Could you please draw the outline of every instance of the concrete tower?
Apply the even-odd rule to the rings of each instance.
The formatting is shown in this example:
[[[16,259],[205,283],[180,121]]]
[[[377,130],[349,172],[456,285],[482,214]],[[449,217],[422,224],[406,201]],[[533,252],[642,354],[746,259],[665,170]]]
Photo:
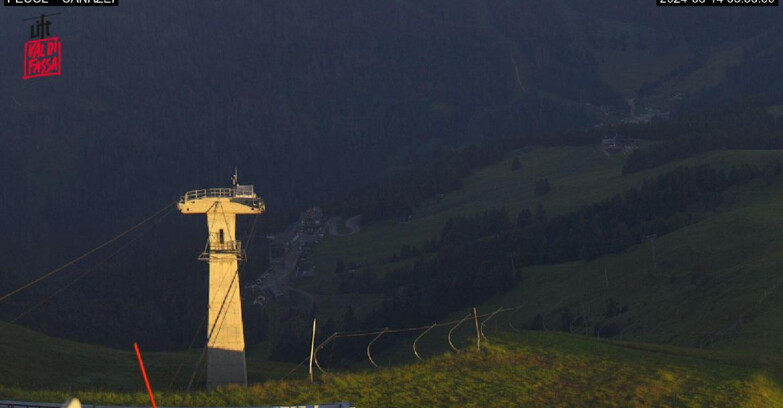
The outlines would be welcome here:
[[[244,260],[244,253],[240,241],[236,239],[235,224],[237,214],[262,214],[265,210],[264,201],[255,194],[252,185],[238,185],[236,172],[233,178],[233,188],[216,188],[190,191],[181,197],[177,207],[184,214],[206,214],[209,236],[205,249],[198,258],[209,263],[209,288],[207,342],[207,386],[211,388],[221,385],[247,385],[244,338],[238,270],[238,262]]]

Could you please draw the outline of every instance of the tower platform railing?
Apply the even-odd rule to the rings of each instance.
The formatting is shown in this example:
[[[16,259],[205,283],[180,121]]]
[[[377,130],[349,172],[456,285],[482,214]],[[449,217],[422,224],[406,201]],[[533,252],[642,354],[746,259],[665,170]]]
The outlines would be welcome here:
[[[232,188],[213,188],[209,189],[204,189],[188,191],[180,198],[180,202],[183,203],[189,201],[206,198],[231,198],[235,197],[235,190]]]
[[[237,185],[236,188],[215,188],[194,190],[186,192],[180,199],[179,203],[184,203],[187,201],[209,198],[255,198],[256,196],[253,190],[253,185]]]
[[[206,250],[200,255],[198,259],[204,261],[209,261],[214,255],[235,255],[238,261],[243,261],[245,258],[245,253],[242,249],[241,241],[235,240],[236,241],[215,242],[211,242]],[[232,260],[234,259],[229,257],[225,260]],[[222,259],[226,257],[221,257]]]

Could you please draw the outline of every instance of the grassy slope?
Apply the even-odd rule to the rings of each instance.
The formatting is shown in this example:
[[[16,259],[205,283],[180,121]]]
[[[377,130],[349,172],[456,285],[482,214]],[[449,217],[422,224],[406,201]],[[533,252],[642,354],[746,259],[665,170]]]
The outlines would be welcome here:
[[[54,338],[13,325],[1,325],[0,330],[0,384],[7,386],[21,386],[27,389],[54,388],[58,389],[69,388],[86,389],[91,388],[121,390],[136,389],[142,385],[138,364],[130,341],[127,352]],[[158,389],[167,389],[177,374],[174,389],[184,389],[199,357],[199,351],[176,353],[146,353],[142,343],[140,347],[151,384]],[[282,377],[293,365],[267,362],[265,353],[260,357],[252,353],[248,357],[248,375],[251,382]],[[203,372],[196,377],[204,381]]]
[[[550,326],[558,327],[561,308],[570,305],[576,314],[583,302],[592,318],[602,314],[605,300],[612,297],[629,306],[630,312],[618,318],[633,320],[624,333],[624,339],[755,351],[765,356],[782,350],[775,342],[783,328],[775,310],[780,310],[783,294],[773,290],[783,274],[778,272],[783,264],[783,240],[777,237],[783,206],[777,200],[783,187],[780,183],[771,186],[753,185],[732,192],[728,206],[715,215],[695,225],[659,238],[656,242],[660,266],[658,271],[651,270],[649,246],[643,245],[587,263],[580,262],[523,269],[523,284],[479,308],[484,313],[499,305],[528,305],[513,317],[518,325],[538,313],[545,313]],[[450,194],[444,202],[427,204],[417,211],[421,220],[430,219],[433,235],[448,216],[441,213],[456,214],[496,206],[518,209],[539,201],[531,193],[533,180],[546,175],[554,187],[551,194],[542,199],[550,213],[562,213],[620,192],[676,165],[706,163],[724,166],[749,161],[763,162],[782,153],[769,151],[720,151],[632,176],[619,176],[620,163],[591,148],[554,148],[522,153],[523,170],[510,172],[511,157],[468,178],[465,189]],[[141,386],[132,352],[117,351],[48,338],[10,325],[0,330],[0,385],[30,388],[86,388],[137,389]],[[279,402],[289,394],[271,392],[268,387],[279,386],[306,401],[348,399],[362,382],[386,380],[353,374],[328,379],[321,398],[300,384],[278,383],[251,391],[253,401]],[[187,359],[174,389],[182,389],[198,355],[144,353],[153,385],[159,390],[168,386],[178,366]],[[269,365],[262,350],[249,356],[250,381],[282,377],[290,365]],[[745,371],[726,383],[743,389],[766,388],[768,392],[780,392],[768,377],[754,377]],[[698,288],[690,283],[690,271],[693,264],[709,262],[711,279]],[[342,311],[338,304],[373,303],[375,297],[356,298],[343,294],[332,308],[319,307],[319,316],[325,312],[338,317]],[[353,238],[371,232],[385,236],[382,225],[375,225],[353,236],[327,240],[335,248],[356,243]],[[425,357],[443,353],[442,335],[432,331],[430,347],[424,341],[420,350]],[[373,251],[395,250],[380,242],[365,247],[369,260],[384,258]],[[202,401],[239,397],[232,393],[201,395]],[[416,367],[382,372],[381,376],[399,375]],[[406,358],[398,361],[413,361],[409,341],[404,344]],[[383,364],[396,357],[392,353],[377,358]],[[504,386],[514,398],[520,398],[512,385]],[[692,376],[713,375],[698,372],[705,367],[693,368]],[[353,401],[367,401],[370,397],[360,393]],[[21,393],[31,398],[51,394]],[[2,395],[21,395],[7,388]],[[416,226],[415,221],[392,228]],[[605,379],[598,382],[602,387],[613,382]],[[399,387],[416,387],[404,381]],[[470,336],[468,327],[460,336]],[[404,242],[405,233],[397,238]]]
[[[531,322],[536,313],[544,314],[549,328],[560,329],[563,309],[568,306],[575,315],[586,312],[592,324],[603,319],[608,299],[612,298],[631,309],[614,320],[623,327],[622,339],[718,349],[750,350],[763,355],[780,355],[783,349],[778,340],[783,334],[783,322],[777,311],[783,309],[783,292],[778,291],[783,275],[783,240],[779,233],[783,225],[782,182],[768,186],[760,182],[730,191],[725,205],[717,212],[705,215],[705,220],[657,239],[656,246],[659,269],[653,270],[649,243],[591,261],[524,268],[522,283],[512,291],[480,306],[480,311],[488,312],[500,306],[526,305],[513,316],[517,326]],[[423,233],[414,231],[429,225],[432,235],[450,215],[503,206],[515,210],[538,201],[531,193],[533,181],[546,175],[553,184],[553,192],[542,200],[550,213],[563,213],[623,191],[676,166],[706,163],[723,167],[741,163],[762,163],[783,154],[779,151],[718,151],[630,176],[619,176],[619,164],[590,148],[555,148],[523,153],[523,171],[510,172],[511,155],[503,162],[480,171],[469,178],[464,189],[450,194],[442,203],[426,205],[418,210],[422,217],[409,223],[372,225],[356,236],[328,240],[317,256],[322,260],[335,253],[363,253],[363,260],[378,270],[399,266],[403,263],[383,263],[383,257],[404,242],[407,234],[396,234],[407,228],[413,243]],[[329,295],[337,280],[328,265],[323,274],[304,285],[317,284],[321,289],[319,316],[340,317],[349,303],[357,310],[377,304],[379,299],[369,296]],[[408,341],[389,354],[389,360],[410,362],[414,360]],[[693,282],[692,271],[699,268],[707,271],[708,280],[700,285]],[[439,353],[447,348],[442,342],[430,347],[428,353]],[[451,317],[458,318],[465,313],[459,312]],[[555,167],[553,163],[567,164]]]
[[[378,370],[322,376],[318,384],[312,386],[304,380],[274,381],[244,389],[231,389],[214,392],[195,392],[188,405],[226,405],[230,406],[349,401],[361,407],[440,406],[489,407],[523,406],[538,407],[648,407],[673,406],[770,407],[783,406],[783,393],[777,371],[773,371],[770,364],[716,353],[708,354],[681,349],[607,342],[561,334],[531,333],[518,334],[497,333],[481,352],[471,351],[438,356],[423,363]],[[32,393],[0,387],[0,393],[8,397],[58,401],[75,394],[85,403],[146,404],[144,392],[124,393],[78,392],[65,393],[48,391]],[[180,394],[158,393],[155,400],[162,405],[179,405]]]
[[[659,268],[653,269],[649,244],[640,245],[618,254],[606,256],[590,262],[576,262],[527,268],[522,271],[523,281],[518,287],[483,306],[484,311],[500,305],[530,305],[514,317],[520,322],[530,322],[535,314],[544,313],[550,326],[560,328],[560,320],[564,307],[570,307],[575,314],[580,314],[583,306],[593,322],[603,319],[607,300],[612,298],[629,307],[629,311],[614,320],[625,327],[621,338],[644,341],[700,347],[748,350],[754,353],[780,355],[783,351],[779,339],[783,333],[779,310],[783,304],[783,291],[779,291],[783,276],[783,238],[780,233],[783,204],[779,200],[783,187],[779,182],[771,186],[754,185],[733,191],[733,204],[706,220],[659,238],[655,243]],[[709,278],[699,285],[692,278],[693,269],[705,270]]]
[[[720,151],[708,153],[694,158],[625,176],[621,175],[622,157],[607,157],[598,147],[556,147],[536,149],[530,152],[513,152],[501,162],[481,170],[467,178],[462,189],[447,194],[441,203],[429,202],[415,210],[413,219],[407,223],[385,222],[367,225],[359,233],[345,237],[327,237],[311,258],[317,268],[317,277],[303,282],[302,287],[315,293],[330,295],[335,292],[337,280],[332,272],[337,259],[341,258],[348,262],[362,262],[366,264],[381,264],[404,244],[420,246],[429,239],[437,236],[450,217],[478,212],[491,208],[505,207],[513,218],[523,207],[533,209],[541,202],[549,215],[567,213],[582,205],[596,202],[640,185],[643,181],[681,165],[708,163],[720,166],[729,166],[736,163],[764,161],[771,157],[780,157],[780,151]],[[536,197],[533,193],[535,180],[547,177],[553,189],[546,197]],[[517,172],[510,171],[512,159],[518,155],[523,167]]]
[[[667,36],[667,32],[658,32],[648,27],[610,19],[601,19],[592,23],[595,37],[604,39],[602,47],[588,40],[586,32],[578,34],[577,40],[582,48],[588,50],[595,59],[602,80],[627,98],[635,98],[639,90],[643,85],[661,81],[646,102],[664,108],[670,106],[673,95],[697,92],[704,88],[714,86],[722,82],[728,70],[742,61],[743,52],[753,41],[748,40],[722,43],[704,52],[705,56],[697,68],[683,75],[665,78],[680,66],[692,64],[696,57],[693,44],[683,41],[675,47],[657,48],[653,46],[656,37]],[[619,33],[624,33],[628,36],[625,49],[612,48],[609,43],[612,36]],[[570,10],[567,15],[578,24],[582,17]],[[639,37],[646,46],[639,47]]]
[[[682,44],[663,53],[650,50],[638,50],[633,43],[632,39],[626,51],[603,49],[599,50],[593,49],[602,79],[608,84],[628,98],[634,98],[638,90],[646,83],[652,83],[660,77],[670,73],[680,65],[692,62],[693,53],[687,46]],[[704,88],[717,85],[723,80],[728,70],[741,62],[743,53],[749,42],[724,43],[721,48],[711,49],[702,65],[683,76],[665,81],[655,89],[650,100],[665,106],[672,101],[668,99],[678,93],[696,92]],[[634,33],[639,32],[638,28],[611,22],[608,26],[618,25],[617,30]],[[642,31],[646,36],[652,34]]]

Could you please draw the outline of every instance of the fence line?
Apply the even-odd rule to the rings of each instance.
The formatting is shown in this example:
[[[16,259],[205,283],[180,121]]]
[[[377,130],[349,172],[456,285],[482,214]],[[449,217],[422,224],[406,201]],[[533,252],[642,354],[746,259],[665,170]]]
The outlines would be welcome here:
[[[373,339],[367,346],[366,350],[368,358],[371,364],[375,366],[375,367],[379,367],[372,358],[371,353],[371,348],[372,344],[376,342],[382,335],[389,331],[388,328],[387,328],[376,336]]]
[[[480,328],[480,332],[481,336],[487,339],[487,336],[485,334],[485,330],[484,330],[486,323],[490,320],[496,315],[502,311],[503,311],[503,307],[501,307],[487,317],[483,322],[481,322]]]
[[[437,324],[434,324],[431,326],[417,337],[414,341],[413,346],[413,350],[414,354],[420,361],[424,361],[420,356],[418,353],[416,346],[418,341],[431,330],[436,327]]]
[[[478,342],[482,338],[488,340],[486,323],[495,318],[502,313],[508,313],[508,323],[510,328],[517,332],[522,331],[513,325],[513,313],[526,306],[526,302],[518,306],[507,308],[502,306],[490,313],[478,314],[469,313],[461,319],[433,323],[432,325],[394,329],[390,328],[383,328],[349,331],[337,331],[333,333],[315,347],[313,351],[313,362],[322,375],[329,372],[321,366],[318,357],[319,352],[323,350],[330,344],[334,347],[335,342],[342,338],[349,338],[372,337],[366,347],[366,355],[369,362],[375,368],[382,368],[372,356],[371,348],[383,335],[388,334],[421,332],[413,341],[412,350],[415,357],[420,361],[424,361],[417,347],[419,341],[433,329],[444,327],[450,327],[447,336],[448,345],[455,351],[461,351],[454,343],[453,337],[454,331],[464,324],[467,320],[475,318],[478,328],[475,335]],[[309,352],[307,357],[284,376],[283,380],[288,377],[309,361]],[[562,304],[558,303],[554,307],[558,307]]]
[[[454,331],[455,330],[465,321],[471,317],[470,313],[461,320],[449,330],[447,338],[448,338],[448,342],[451,347],[454,351],[459,351],[457,347],[453,344],[452,339],[452,335]]]

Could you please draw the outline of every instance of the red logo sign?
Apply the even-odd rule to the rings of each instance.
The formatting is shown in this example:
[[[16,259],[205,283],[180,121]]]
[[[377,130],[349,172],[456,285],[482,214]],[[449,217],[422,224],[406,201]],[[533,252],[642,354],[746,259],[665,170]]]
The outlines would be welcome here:
[[[61,75],[61,43],[58,37],[53,37],[36,40],[32,40],[25,43],[24,79],[46,76]]]

